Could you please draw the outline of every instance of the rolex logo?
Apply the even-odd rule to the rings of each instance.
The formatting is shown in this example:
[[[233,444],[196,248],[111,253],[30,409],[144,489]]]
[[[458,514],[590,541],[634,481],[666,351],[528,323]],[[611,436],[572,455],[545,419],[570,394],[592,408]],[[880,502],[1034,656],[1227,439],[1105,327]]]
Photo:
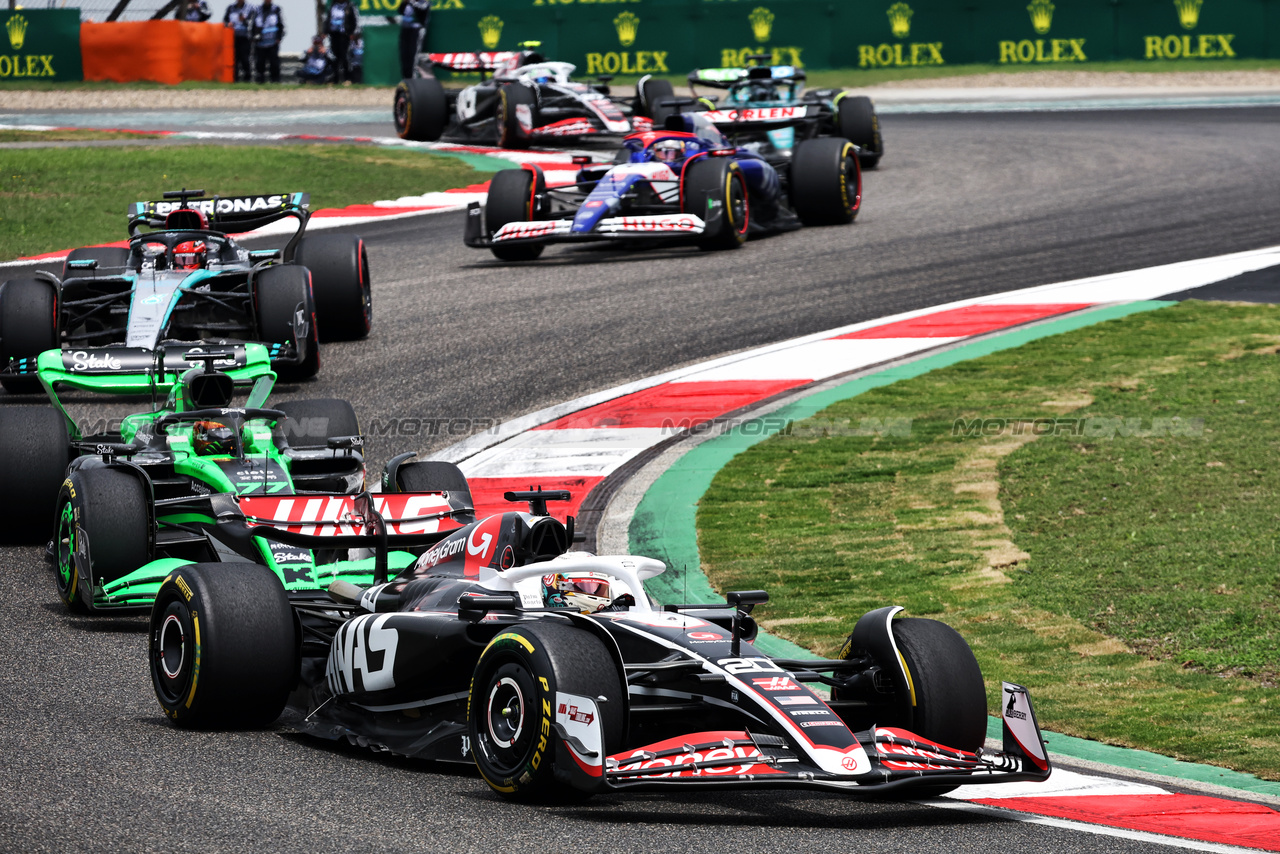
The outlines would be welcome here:
[[[768,9],[764,7],[756,7],[748,17],[756,41],[762,43],[767,42],[770,37],[772,24],[776,16]]]
[[[635,41],[640,20],[636,15],[628,11],[625,11],[616,16],[613,20],[618,36],[620,44],[624,47],[632,45]]]
[[[20,14],[13,14],[6,23],[6,28],[11,46],[15,50],[20,50],[23,46],[25,39],[25,34],[28,27],[28,21]]]
[[[1181,25],[1184,29],[1191,30],[1197,26],[1199,13],[1202,5],[1203,0],[1174,0],[1174,4],[1176,8]]]
[[[1042,35],[1048,33],[1051,26],[1052,17],[1055,7],[1050,0],[1032,0],[1027,9],[1030,15],[1035,32]]]
[[[487,15],[479,20],[478,24],[484,46],[490,50],[494,49],[498,46],[503,26],[503,20],[495,15]]]
[[[888,8],[887,12],[893,36],[897,38],[906,38],[910,32],[910,20],[914,12],[905,2],[896,2]]]

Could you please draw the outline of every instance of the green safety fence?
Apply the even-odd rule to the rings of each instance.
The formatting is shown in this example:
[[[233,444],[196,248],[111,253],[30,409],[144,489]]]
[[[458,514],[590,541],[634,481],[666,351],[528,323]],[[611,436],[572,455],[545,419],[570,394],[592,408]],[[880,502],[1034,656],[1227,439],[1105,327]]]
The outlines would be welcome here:
[[[80,46],[80,14],[78,9],[6,9],[0,12],[0,24],[4,30],[4,36],[0,43],[0,82],[39,80],[63,81],[83,79]]]
[[[428,40],[432,51],[508,50],[527,40],[540,41],[547,57],[572,62],[582,74],[683,74],[693,68],[746,64],[752,54],[769,54],[773,62],[815,68],[880,68],[982,63],[1025,66],[1075,66],[1094,61],[1255,58],[1280,57],[1280,0],[956,0],[623,0],[439,0],[434,6]],[[394,14],[398,0],[361,0],[362,15]]]

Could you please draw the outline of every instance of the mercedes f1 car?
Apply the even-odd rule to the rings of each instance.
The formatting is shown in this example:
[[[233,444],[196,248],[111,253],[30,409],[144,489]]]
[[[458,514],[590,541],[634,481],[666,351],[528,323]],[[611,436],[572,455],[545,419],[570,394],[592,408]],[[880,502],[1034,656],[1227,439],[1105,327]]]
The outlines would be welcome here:
[[[55,565],[57,590],[64,603],[74,612],[137,612],[149,609],[162,579],[175,568],[191,562],[251,562],[269,567],[285,591],[322,591],[335,577],[369,583],[374,569],[372,560],[348,560],[345,552],[317,552],[248,536],[234,536],[218,522],[225,509],[262,498],[292,508],[301,519],[338,521],[365,486],[363,439],[351,404],[335,399],[285,401],[268,408],[267,400],[275,380],[264,345],[249,344],[226,350],[192,350],[167,365],[197,363],[169,385],[162,406],[123,418],[116,432],[80,435],[56,392],[89,388],[85,377],[67,369],[58,350],[41,355],[40,377],[51,389],[56,408],[0,407],[0,469],[26,487],[0,493],[1,531],[16,539],[47,538],[50,517],[54,525],[48,551]],[[448,516],[460,507],[470,514],[469,495],[453,509],[438,495],[373,499],[393,510],[428,516],[430,530],[459,526]],[[434,484],[456,491],[461,475]],[[421,480],[423,464],[405,470]],[[232,405],[238,391],[248,394],[242,405]]]
[[[367,256],[361,238],[349,235],[304,236],[309,215],[307,193],[205,198],[203,191],[165,192],[164,199],[129,205],[129,246],[79,248],[68,254],[61,278],[47,272],[5,282],[0,289],[0,382],[8,392],[38,392],[37,357],[46,350],[60,348],[69,370],[98,376],[103,387],[120,380],[127,391],[150,384],[145,370],[161,359],[165,351],[187,350],[194,344],[223,346],[252,341],[269,345],[273,363],[283,377],[300,380],[319,370],[319,341],[362,338],[370,329],[371,294]],[[281,249],[248,251],[225,232],[243,232],[289,218],[297,221],[297,230]]]
[[[269,569],[244,563],[176,565],[160,586],[150,620],[150,673],[164,715],[181,727],[268,726],[288,708],[290,725],[313,735],[425,759],[473,763],[493,791],[512,799],[545,799],[565,794],[679,787],[819,787],[855,794],[929,796],[966,784],[1047,779],[1051,769],[1028,693],[1018,684],[1003,682],[1004,747],[986,749],[986,695],[981,671],[966,642],[944,623],[923,619],[898,619],[899,606],[876,609],[859,618],[838,659],[773,659],[751,643],[758,629],[750,612],[769,598],[763,591],[730,592],[725,603],[655,606],[643,585],[665,568],[653,558],[566,552],[572,531],[546,514],[546,501],[566,493],[507,493],[508,500],[529,500],[529,512],[510,511],[431,535],[407,534],[369,502],[354,505],[343,526],[306,523],[280,498],[256,497],[219,507],[219,523],[246,536],[261,536],[299,547],[369,547],[386,554],[401,541],[434,543],[397,574],[366,587],[336,581],[323,599],[287,593]]]
[[[574,64],[546,61],[538,52],[527,48],[519,51],[419,54],[413,77],[401,81],[395,91],[393,109],[396,131],[401,138],[418,141],[431,141],[446,137],[491,142],[505,148],[526,148],[533,142],[606,135],[621,136],[637,130],[650,130],[653,103],[673,94],[669,81],[650,79],[641,82],[636,99],[611,97],[607,75],[592,83],[573,82]],[[493,74],[488,80],[459,89],[445,89],[435,75],[436,69]]]
[[[537,165],[496,172],[491,182],[482,222],[480,204],[469,204],[463,241],[472,248],[489,248],[497,258],[510,261],[536,259],[548,243],[610,240],[652,242],[656,239],[690,242],[706,249],[731,249],[740,246],[752,232],[760,234],[808,225],[839,224],[853,222],[861,205],[862,183],[855,145],[845,139],[828,137],[804,140],[784,156],[755,151],[732,145],[703,112],[668,115],[663,129],[629,135],[615,164],[594,164],[588,156],[574,158],[581,168],[573,185],[549,188]]]
[[[858,146],[858,160],[864,169],[875,168],[885,151],[877,114],[870,98],[830,88],[804,91],[805,71],[791,66],[757,66],[743,68],[696,69],[687,75],[694,100],[680,99],[662,101],[682,109],[706,109],[706,114],[734,144],[764,155],[788,155],[800,141],[820,137],[844,138]],[[725,90],[723,102],[698,96],[697,86]],[[769,54],[750,57],[757,62],[767,61]]]

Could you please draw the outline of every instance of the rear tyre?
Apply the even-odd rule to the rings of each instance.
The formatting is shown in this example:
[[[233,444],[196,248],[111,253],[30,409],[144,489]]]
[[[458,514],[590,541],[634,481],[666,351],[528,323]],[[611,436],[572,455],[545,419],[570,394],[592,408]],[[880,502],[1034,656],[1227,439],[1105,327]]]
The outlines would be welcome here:
[[[529,147],[533,128],[537,126],[536,108],[536,96],[531,88],[519,83],[506,83],[499,89],[499,102],[496,115],[498,143],[501,148],[522,149]]]
[[[92,276],[105,274],[110,275],[115,275],[129,265],[130,249],[121,247],[85,247],[72,250],[65,259],[62,275],[63,280],[76,276],[83,275]],[[93,271],[75,271],[70,268],[70,262],[79,260],[94,260],[98,262],[98,267]]]
[[[118,469],[103,467],[81,467],[67,475],[58,493],[55,519],[57,527],[54,538],[55,580],[59,596],[71,612],[82,613],[92,612],[94,586],[117,579],[141,567],[150,560],[152,535],[149,508],[152,496],[138,477]]]
[[[396,471],[396,485],[399,492],[428,492],[443,491],[449,493],[453,497],[464,499],[468,506],[474,506],[468,482],[459,468],[451,463],[439,461],[420,461],[402,464]]]
[[[0,407],[0,508],[0,541],[25,544],[46,542],[53,532],[52,520],[59,489],[71,457],[70,442],[65,421],[61,413],[51,407]]]
[[[481,655],[473,676],[468,704],[468,730],[477,767],[487,783],[497,792],[510,800],[547,801],[579,793],[554,778],[554,765],[574,761],[545,717],[547,709],[554,709],[558,692],[570,693],[596,700],[605,751],[621,742],[625,695],[616,665],[601,640],[590,632],[565,624],[539,623],[511,627],[493,640]]]
[[[402,138],[415,141],[435,141],[442,135],[448,119],[447,100],[441,83],[433,77],[403,79],[396,87],[393,102],[393,115],[397,134]]]
[[[492,178],[485,208],[485,220],[490,233],[495,233],[503,226],[512,222],[522,222],[540,219],[536,199],[545,194],[545,177],[540,169],[522,169],[499,170]],[[490,247],[495,257],[507,261],[534,260],[540,256],[544,248],[542,244],[506,245],[496,244]]]
[[[257,564],[192,564],[173,571],[161,586],[151,613],[149,648],[150,669],[155,693],[164,713],[179,726],[243,728],[265,727],[279,717],[298,675],[298,655],[292,613],[282,584],[270,570]]]
[[[317,318],[324,318],[324,341],[361,339],[367,336],[371,327],[372,303],[367,253],[362,239],[353,235],[307,236],[300,241],[294,259],[295,263],[309,270]]]
[[[297,449],[316,448],[327,448],[328,439],[360,435],[358,419],[351,403],[341,399],[313,399],[315,400],[282,401],[274,407],[288,416],[288,421],[281,425],[290,447]]]
[[[270,344],[293,344],[304,349],[305,353],[301,365],[273,359],[272,367],[283,380],[294,381],[310,378],[318,372],[320,364],[319,341],[314,300],[312,295],[311,274],[307,268],[296,265],[282,265],[264,269],[253,279],[260,340]],[[300,342],[294,342],[294,318],[301,311],[306,337]]]
[[[861,172],[854,145],[844,138],[826,137],[802,141],[795,147],[790,168],[790,182],[789,193],[793,209],[806,226],[844,224],[850,223],[856,218],[861,202]]]
[[[858,161],[863,169],[875,169],[883,153],[883,144],[877,116],[871,99],[865,96],[851,96],[845,95],[837,103],[836,129],[839,135],[852,142],[859,147]]]
[[[984,745],[987,726],[986,692],[981,670],[967,642],[952,628],[941,622],[925,619],[898,619],[891,623],[893,635],[911,680],[915,698],[913,718],[909,730],[939,744],[972,752]],[[957,787],[953,783],[913,788],[911,792],[929,796],[939,796]]]
[[[11,359],[35,359],[41,352],[59,347],[57,292],[51,283],[35,279],[13,279],[0,286],[0,367],[7,365]],[[0,376],[0,385],[11,394],[40,392],[42,388],[37,376]]]
[[[683,211],[704,219],[706,230],[698,245],[705,249],[736,249],[746,241],[749,224],[749,199],[745,181],[741,169],[733,159],[721,157],[702,157],[687,166],[681,189]]]

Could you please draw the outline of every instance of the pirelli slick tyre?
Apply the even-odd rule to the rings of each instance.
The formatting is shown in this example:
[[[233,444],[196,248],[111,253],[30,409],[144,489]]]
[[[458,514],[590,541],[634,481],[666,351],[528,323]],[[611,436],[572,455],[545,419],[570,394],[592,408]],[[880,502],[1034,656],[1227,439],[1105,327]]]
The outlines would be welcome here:
[[[282,584],[267,567],[243,563],[190,564],[174,570],[161,585],[150,616],[149,657],[153,688],[164,714],[181,727],[253,728],[267,726],[278,718],[298,677],[298,650],[292,613]]]
[[[329,439],[361,435],[358,418],[353,407],[348,401],[340,399],[315,399],[311,400],[283,401],[275,405],[276,409],[285,413],[289,421],[281,425],[290,447],[297,449],[327,448]]]
[[[984,744],[987,725],[986,694],[981,670],[967,642],[952,628],[941,622],[925,619],[898,619],[891,622],[894,639],[909,675],[914,702],[912,721],[901,725],[917,734],[942,745],[974,752]],[[927,796],[939,796],[956,788],[951,783],[914,788],[911,792]]]
[[[569,693],[595,702],[606,756],[611,745],[619,745],[623,734],[625,692],[618,669],[602,641],[590,632],[565,624],[542,622],[515,626],[496,635],[482,653],[473,675],[468,703],[468,730],[477,767],[490,788],[508,799],[545,802],[576,792],[557,780],[554,769],[557,762],[574,762],[562,745],[555,724],[557,697]]]
[[[474,506],[468,482],[459,468],[452,463],[440,461],[420,461],[402,464],[396,471],[396,492],[427,492],[444,491],[462,499],[470,506]]]
[[[311,273],[306,267],[292,264],[265,268],[253,279],[253,286],[260,340],[269,344],[293,344],[305,350],[301,365],[282,360],[273,360],[272,367],[283,381],[297,381],[315,376],[320,367],[319,336],[314,298],[312,294]],[[300,311],[305,328],[305,338],[300,342],[294,342],[294,320]]]
[[[746,241],[749,226],[750,204],[745,179],[738,164],[729,157],[702,157],[688,164],[684,172],[681,188],[682,211],[702,218],[706,229],[699,244],[704,249],[736,249]]]
[[[403,79],[396,87],[393,100],[393,115],[397,134],[402,138],[415,141],[434,141],[440,138],[448,122],[448,110],[446,97],[440,82],[433,77]]]
[[[65,260],[62,275],[63,280],[76,276],[115,275],[128,266],[131,252],[129,248],[117,247],[85,247],[71,250]],[[70,261],[93,260],[99,262],[94,271],[79,271],[70,269]]]
[[[499,170],[492,178],[485,208],[485,223],[490,233],[495,234],[507,223],[531,221],[542,218],[538,200],[544,196],[546,190],[545,179],[541,169],[522,169]],[[545,247],[541,244],[507,245],[495,244],[490,247],[493,254],[501,260],[510,261],[534,260],[540,256]]]
[[[67,474],[57,495],[54,538],[55,582],[59,596],[68,609],[76,613],[93,612],[94,587],[117,579],[141,567],[151,559],[153,532],[149,509],[152,505],[152,495],[140,476],[134,472],[103,466],[83,466]]]
[[[57,290],[51,282],[35,279],[12,279],[0,285],[0,369],[16,359],[34,360],[41,352],[59,347]],[[37,376],[0,376],[0,384],[10,394],[42,392],[42,387]]]
[[[71,458],[71,448],[65,420],[59,411],[46,405],[42,407],[30,406],[0,406],[0,484],[5,485],[0,491],[0,542],[27,544],[46,542],[53,532],[53,515],[59,488]]]
[[[372,305],[368,258],[363,240],[354,234],[305,236],[298,245],[294,261],[311,272],[311,286],[319,328],[323,332],[322,341],[355,340],[367,337],[371,327]]]
[[[793,209],[806,226],[845,224],[852,222],[860,209],[862,190],[861,171],[853,143],[837,136],[803,140],[795,147],[790,168],[789,194]]]
[[[858,161],[863,169],[875,169],[883,153],[883,143],[877,115],[871,100],[865,96],[843,95],[836,101],[836,132],[859,147]]]
[[[514,149],[524,149],[530,145],[532,128],[537,126],[537,112],[536,95],[531,87],[518,83],[506,83],[500,87],[496,117],[498,145],[503,148]]]

